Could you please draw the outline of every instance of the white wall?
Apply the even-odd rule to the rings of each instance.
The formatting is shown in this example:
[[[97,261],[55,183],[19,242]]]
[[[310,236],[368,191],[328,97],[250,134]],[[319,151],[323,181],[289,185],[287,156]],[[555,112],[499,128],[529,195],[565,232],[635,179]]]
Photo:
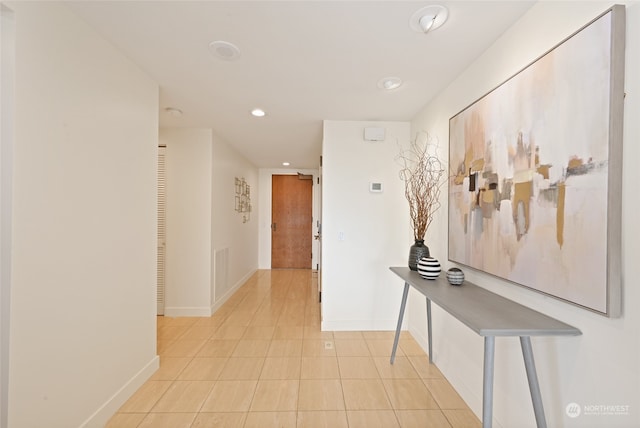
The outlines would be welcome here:
[[[165,316],[210,316],[211,262],[212,139],[212,130],[206,129],[162,128],[160,132],[160,144],[166,144],[165,160],[166,198],[166,250],[165,273]]]
[[[258,178],[258,169],[220,137],[214,134],[213,156],[212,241],[212,252],[214,259],[217,252],[228,249],[227,266],[216,266],[214,262],[212,266],[213,271],[212,276],[216,280],[215,269],[226,269],[226,275],[217,275],[219,281],[214,281],[213,302],[214,311],[257,270],[259,246],[258,241],[258,214],[262,209],[259,199],[260,189]],[[235,212],[235,177],[245,179],[251,190],[252,211],[248,217],[248,221],[244,222],[244,213]],[[226,277],[226,281],[219,280]]]
[[[19,2],[8,4],[15,11],[16,33],[15,141],[13,187],[11,323],[9,398],[9,427],[53,427],[99,426],[158,368],[155,339],[156,180],[158,96],[158,85],[60,4]]]
[[[259,185],[260,189],[259,198],[260,207],[259,216],[259,269],[271,269],[271,243],[272,205],[272,175],[295,175],[299,173],[313,176],[312,197],[312,214],[313,220],[312,235],[316,235],[318,231],[317,227],[317,223],[320,219],[319,204],[320,192],[317,178],[320,171],[311,169],[292,169],[259,169]],[[312,269],[316,269],[318,263],[319,241],[313,239],[312,244]]]
[[[257,270],[258,258],[258,173],[256,168],[210,129],[172,128],[163,128],[160,133],[160,143],[166,145],[166,216],[166,289],[165,316],[209,316]],[[243,215],[235,211],[235,177],[245,179],[251,187],[253,211],[247,223],[243,222]],[[219,251],[227,252],[223,258],[216,257]]]
[[[468,278],[484,287],[579,328],[584,335],[577,337],[532,339],[548,425],[554,427],[640,427],[640,383],[638,365],[640,358],[640,317],[633,303],[640,301],[640,290],[634,284],[640,273],[637,257],[640,252],[640,228],[636,220],[639,208],[636,184],[640,179],[640,173],[635,164],[640,155],[638,144],[640,129],[636,115],[640,108],[640,4],[627,7],[626,84],[623,189],[623,240],[624,316],[619,319],[609,319],[465,268]],[[419,114],[412,122],[412,133],[424,129],[439,137],[445,158],[448,147],[448,119],[528,64],[607,9],[611,3],[582,2],[539,2],[498,41]],[[482,339],[434,306],[434,362],[477,414],[481,415],[482,369]],[[534,427],[535,423],[518,339],[497,339],[494,417],[494,427]],[[583,415],[573,419],[566,416],[565,407],[572,402],[582,405],[629,405],[629,416]],[[424,297],[412,295],[409,308],[409,329],[426,346]],[[430,228],[436,238],[431,241],[433,251],[447,255],[446,194],[441,214]]]
[[[323,313],[322,330],[395,330],[402,291],[402,284],[397,284],[388,266],[406,265],[410,247],[413,243],[413,234],[409,226],[407,203],[404,197],[404,185],[398,176],[399,166],[395,159],[398,154],[398,142],[406,147],[410,141],[409,122],[369,122],[325,121],[323,141],[323,177],[322,200],[323,237],[322,241],[323,275],[322,284]],[[364,127],[385,127],[387,139],[377,142],[368,142],[363,139]],[[383,193],[369,193],[369,184],[374,181],[383,183]]]

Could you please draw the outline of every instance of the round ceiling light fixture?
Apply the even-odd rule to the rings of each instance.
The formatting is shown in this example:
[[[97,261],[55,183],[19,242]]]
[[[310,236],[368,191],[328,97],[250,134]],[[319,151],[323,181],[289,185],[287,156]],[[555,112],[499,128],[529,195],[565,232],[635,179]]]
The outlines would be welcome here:
[[[282,165],[285,166],[290,166],[290,162],[282,162]]]
[[[402,84],[403,83],[401,79],[397,77],[386,77],[382,79],[377,84],[378,88],[386,90],[393,90],[399,88]]]
[[[259,108],[256,108],[251,111],[251,115],[252,115],[255,117],[264,117],[266,114],[267,113],[263,110]]]
[[[425,34],[435,30],[444,24],[448,17],[448,9],[440,5],[430,5],[416,11],[411,17],[409,21],[409,25],[412,30]]]
[[[240,57],[240,51],[238,47],[233,44],[229,42],[223,41],[214,41],[209,44],[209,49],[213,56],[219,59],[226,61],[234,61]]]

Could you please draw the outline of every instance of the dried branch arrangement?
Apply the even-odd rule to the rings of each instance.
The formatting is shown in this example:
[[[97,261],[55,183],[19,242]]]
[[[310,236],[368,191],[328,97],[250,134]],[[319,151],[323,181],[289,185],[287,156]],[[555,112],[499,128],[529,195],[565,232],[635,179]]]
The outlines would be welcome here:
[[[400,177],[405,182],[405,196],[409,204],[409,212],[415,240],[423,240],[427,230],[432,221],[434,212],[440,207],[440,188],[443,183],[444,168],[436,153],[437,145],[427,133],[425,141],[421,142],[416,138],[407,149],[401,147],[397,159],[401,166]]]

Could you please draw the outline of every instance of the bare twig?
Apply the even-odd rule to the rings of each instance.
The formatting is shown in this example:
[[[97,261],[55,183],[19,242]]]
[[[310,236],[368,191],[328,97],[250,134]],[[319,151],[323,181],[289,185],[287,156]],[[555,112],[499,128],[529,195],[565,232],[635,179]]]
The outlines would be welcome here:
[[[444,182],[442,178],[445,172],[441,163],[436,154],[437,144],[433,143],[431,137],[427,134],[424,143],[420,143],[417,138],[411,142],[409,148],[405,149],[401,148],[397,159],[401,166],[400,177],[405,183],[405,196],[409,204],[409,212],[415,240],[423,240],[427,230],[433,219],[433,214],[440,206],[440,188]]]

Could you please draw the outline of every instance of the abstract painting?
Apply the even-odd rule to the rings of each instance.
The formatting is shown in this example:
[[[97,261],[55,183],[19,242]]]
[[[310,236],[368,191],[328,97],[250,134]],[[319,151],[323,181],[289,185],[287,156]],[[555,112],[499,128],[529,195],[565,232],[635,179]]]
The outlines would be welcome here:
[[[608,316],[619,316],[621,304],[620,252],[622,128],[624,65],[624,6],[614,6],[512,77],[450,119],[449,163],[451,170],[449,185],[449,260],[456,262]]]

